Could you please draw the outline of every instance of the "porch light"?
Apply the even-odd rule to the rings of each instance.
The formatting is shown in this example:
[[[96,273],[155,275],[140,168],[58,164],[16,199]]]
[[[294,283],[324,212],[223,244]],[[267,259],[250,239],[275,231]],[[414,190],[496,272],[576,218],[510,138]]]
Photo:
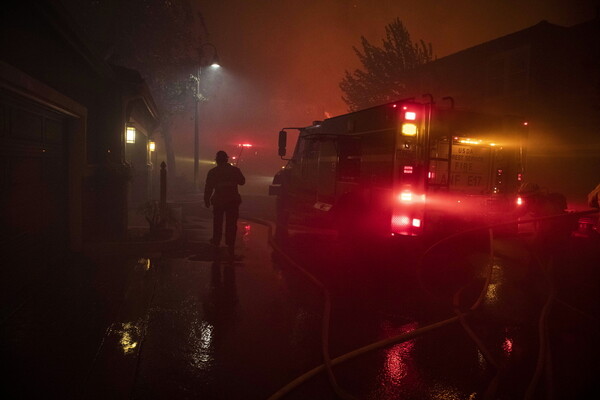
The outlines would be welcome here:
[[[126,143],[135,143],[136,130],[135,127],[127,127],[126,130]]]

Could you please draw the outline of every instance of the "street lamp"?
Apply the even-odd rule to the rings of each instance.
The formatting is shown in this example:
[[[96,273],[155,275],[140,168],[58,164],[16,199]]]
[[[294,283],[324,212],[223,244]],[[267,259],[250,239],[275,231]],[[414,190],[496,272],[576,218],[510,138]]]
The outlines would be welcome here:
[[[196,76],[193,75],[190,77],[196,81],[195,105],[194,144],[194,191],[199,191],[199,103],[208,100],[200,91],[200,79],[203,66],[209,66],[214,69],[220,67],[218,60],[217,48],[211,43],[204,43],[198,48],[199,58],[199,62]],[[212,51],[212,55],[209,59],[205,51],[209,47]]]

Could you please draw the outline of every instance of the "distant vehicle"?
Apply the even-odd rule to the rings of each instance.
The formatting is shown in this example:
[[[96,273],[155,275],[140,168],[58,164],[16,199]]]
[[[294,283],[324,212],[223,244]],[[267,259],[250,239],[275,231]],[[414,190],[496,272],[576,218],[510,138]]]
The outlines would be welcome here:
[[[277,224],[280,231],[296,226],[314,226],[336,229],[340,235],[350,237],[421,236],[437,232],[450,232],[485,224],[497,223],[510,220],[517,205],[517,192],[524,173],[524,144],[528,124],[516,117],[488,115],[455,109],[452,105],[443,109],[430,102],[403,100],[314,122],[309,127],[285,128],[279,133],[279,155],[283,158],[286,154],[287,130],[299,130],[299,136],[292,156],[285,167],[275,175],[269,193],[277,196]]]

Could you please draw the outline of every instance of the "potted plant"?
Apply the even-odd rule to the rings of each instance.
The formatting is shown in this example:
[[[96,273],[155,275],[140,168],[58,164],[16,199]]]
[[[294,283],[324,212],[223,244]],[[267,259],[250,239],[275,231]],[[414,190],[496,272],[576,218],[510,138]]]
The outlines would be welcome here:
[[[169,204],[165,204],[162,208],[159,201],[153,200],[149,200],[139,206],[138,213],[144,216],[149,225],[149,239],[168,239],[173,231],[167,227],[170,225],[176,225],[177,221],[175,217],[172,209]]]

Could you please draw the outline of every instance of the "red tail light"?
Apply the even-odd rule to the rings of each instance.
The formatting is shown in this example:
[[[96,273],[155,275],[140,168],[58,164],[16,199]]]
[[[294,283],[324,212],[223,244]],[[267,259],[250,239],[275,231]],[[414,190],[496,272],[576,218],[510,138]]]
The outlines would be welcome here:
[[[402,203],[412,203],[425,202],[426,198],[425,194],[418,195],[413,193],[413,192],[406,190],[404,191],[403,191],[397,196],[397,200]]]
[[[392,218],[392,229],[395,231],[401,231],[407,229],[410,225],[411,221],[409,217],[405,215],[393,215]]]
[[[412,202],[413,200],[413,196],[412,192],[407,191],[401,193],[399,199],[402,202]]]
[[[414,218],[408,215],[393,215],[392,217],[391,224],[392,236],[397,235],[404,235],[413,236],[417,235],[421,233],[422,225],[422,218]]]

